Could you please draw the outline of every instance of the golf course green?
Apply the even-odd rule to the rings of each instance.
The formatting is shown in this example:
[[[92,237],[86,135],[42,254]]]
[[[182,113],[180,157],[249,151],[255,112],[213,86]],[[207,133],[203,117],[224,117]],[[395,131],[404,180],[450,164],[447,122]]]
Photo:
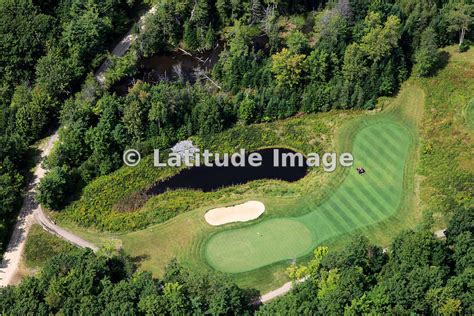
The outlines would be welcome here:
[[[221,231],[209,238],[205,246],[205,256],[208,263],[217,270],[229,273],[238,273],[250,271],[277,262],[301,257],[311,252],[318,244],[330,238],[381,222],[395,214],[402,200],[405,164],[412,141],[408,127],[389,119],[370,119],[353,136],[352,151],[354,158],[354,165],[343,181],[326,199],[319,203],[313,201],[309,195],[304,199],[305,215],[294,217],[271,218],[249,226]],[[360,166],[366,170],[365,175],[359,175],[355,169]]]
[[[418,125],[422,119],[425,92],[415,84],[409,83],[403,86],[397,97],[381,100],[377,109],[370,111],[340,111],[314,114],[276,122],[235,127],[202,145],[221,152],[228,152],[234,148],[249,148],[253,150],[270,147],[291,148],[302,153],[351,152],[356,160],[351,168],[341,167],[329,174],[320,169],[311,170],[302,180],[291,183],[263,180],[210,192],[190,191],[174,191],[150,199],[142,210],[133,212],[110,212],[114,204],[122,202],[124,193],[116,188],[118,182],[127,188],[132,183],[129,193],[156,182],[157,170],[143,163],[137,168],[124,168],[111,175],[97,180],[86,188],[83,197],[56,219],[65,227],[98,245],[109,245],[111,240],[132,256],[142,258],[140,269],[161,277],[167,264],[174,258],[188,267],[204,271],[217,270],[227,273],[242,287],[255,287],[262,291],[268,291],[288,281],[285,269],[295,258],[298,263],[306,263],[315,247],[322,245],[336,247],[343,244],[354,234],[361,234],[384,247],[401,231],[417,224],[421,216],[414,206],[418,201],[415,173],[419,143]],[[205,214],[211,209],[239,204],[246,201],[261,201],[265,206],[265,213],[254,221],[213,226],[205,220]],[[129,227],[131,231],[117,232],[100,232],[74,224],[74,219],[83,217],[90,209],[99,223]],[[170,219],[139,229],[132,229],[146,223],[152,223],[163,214],[173,214]],[[365,175],[357,174],[356,167],[365,167]]]

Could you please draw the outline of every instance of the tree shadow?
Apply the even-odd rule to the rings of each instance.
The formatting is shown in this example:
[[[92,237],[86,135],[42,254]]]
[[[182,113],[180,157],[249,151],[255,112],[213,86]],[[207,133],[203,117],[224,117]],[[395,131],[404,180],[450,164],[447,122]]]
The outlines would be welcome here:
[[[36,193],[34,189],[36,180],[34,174],[28,184],[28,190],[25,196],[23,204],[21,210],[16,218],[16,223],[13,225],[11,225],[10,233],[6,247],[5,252],[12,252],[17,251],[19,246],[24,242],[27,237],[26,233],[25,233],[28,228],[28,224],[27,222],[28,218],[39,206],[38,202],[37,202],[35,197]],[[11,264],[10,260],[4,259],[0,263],[0,269],[5,269]]]
[[[436,76],[442,70],[447,66],[451,57],[451,55],[449,52],[445,51],[441,51],[439,54],[439,61],[437,64],[430,73],[429,76],[432,77]]]
[[[39,207],[39,203],[36,200],[36,191],[35,189],[39,181],[35,172],[36,168],[44,162],[45,157],[42,155],[43,151],[37,146],[29,146],[26,152],[26,159],[22,161],[22,164],[20,172],[24,178],[24,187],[25,193],[18,197],[17,208],[18,211],[12,213],[8,220],[8,230],[3,239],[3,243],[4,251],[9,252],[17,250],[18,246],[26,239],[25,233],[27,226],[26,219]],[[54,135],[55,130],[52,128],[43,135],[46,137]],[[2,261],[2,266],[7,264]]]
[[[146,260],[150,259],[150,255],[148,254],[143,254],[136,256],[132,256],[131,255],[130,260],[134,265],[138,266],[143,262]]]

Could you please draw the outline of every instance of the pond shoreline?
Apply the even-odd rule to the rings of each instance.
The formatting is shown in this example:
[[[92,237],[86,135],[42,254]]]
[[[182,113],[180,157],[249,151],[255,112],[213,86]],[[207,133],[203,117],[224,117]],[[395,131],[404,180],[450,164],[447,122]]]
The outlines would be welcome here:
[[[209,192],[217,190],[221,188],[248,183],[248,182],[263,179],[272,179],[290,182],[294,182],[306,176],[308,169],[306,162],[302,165],[290,166],[286,166],[276,165],[274,159],[289,153],[296,153],[295,151],[284,148],[267,148],[247,154],[246,158],[255,153],[259,153],[262,157],[261,166],[255,167],[250,165],[221,167],[216,165],[211,167],[207,166],[192,167],[181,171],[181,172],[169,178],[155,184],[145,192],[147,196],[153,196],[164,193],[168,190],[181,189],[190,189],[201,190],[204,192]],[[278,154],[275,158],[274,150],[278,150]]]

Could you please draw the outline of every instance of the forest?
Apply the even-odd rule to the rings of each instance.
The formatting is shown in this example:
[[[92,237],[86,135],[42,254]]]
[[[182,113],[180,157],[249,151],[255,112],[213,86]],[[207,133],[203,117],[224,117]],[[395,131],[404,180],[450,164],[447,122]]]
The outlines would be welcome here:
[[[58,87],[57,83],[51,82],[42,76],[40,69],[47,56],[38,62],[35,87],[18,86],[12,91],[10,110],[15,117],[15,133],[27,139],[36,140],[50,120],[60,122],[60,142],[46,164],[52,170],[39,186],[39,201],[53,210],[61,210],[81,188],[95,178],[109,173],[121,167],[123,149],[134,147],[147,154],[154,148],[165,149],[192,135],[209,137],[234,125],[271,121],[292,116],[299,112],[309,113],[339,109],[373,109],[378,97],[395,95],[401,84],[412,73],[417,76],[430,76],[445,60],[436,48],[457,42],[461,51],[468,49],[471,33],[463,33],[473,21],[473,5],[463,1],[385,1],[285,2],[235,2],[201,0],[194,5],[186,1],[170,1],[158,5],[156,13],[147,18],[143,28],[137,28],[137,39],[130,52],[121,59],[112,58],[112,67],[105,73],[106,81],[104,87],[88,76],[77,93],[60,93],[57,88],[52,92],[46,92],[37,87]],[[152,83],[137,81],[123,97],[114,93],[113,84],[136,73],[141,58],[180,46],[192,52],[201,51],[212,48],[219,37],[225,41],[225,48],[210,73],[198,69],[194,83],[180,79]],[[37,115],[33,113],[40,95],[57,102],[56,106]],[[47,67],[50,78],[58,78],[69,73],[65,67],[52,77],[55,68]],[[267,44],[264,49],[256,49],[254,41],[256,37],[265,37]],[[22,124],[29,127],[22,133]],[[54,102],[46,102],[50,108]]]
[[[233,126],[270,122],[299,114],[345,109],[375,109],[379,97],[396,95],[403,82],[412,76],[421,78],[433,76],[448,61],[438,48],[455,44],[461,52],[468,50],[474,39],[474,0],[318,0],[195,0],[142,1],[136,0],[0,0],[0,253],[4,251],[26,192],[35,151],[32,146],[58,128],[60,141],[44,165],[51,170],[38,186],[38,200],[49,209],[61,212],[89,182],[121,168],[123,150],[132,147],[149,154],[153,148],[166,149],[194,134],[206,139]],[[293,276],[308,274],[311,280],[300,285],[290,294],[258,310],[260,314],[289,313],[366,313],[375,306],[377,313],[410,313],[454,314],[473,307],[473,209],[453,209],[447,240],[436,240],[426,229],[402,234],[392,244],[390,256],[363,238],[357,238],[343,251],[334,251],[319,247],[310,265],[291,267]],[[16,287],[0,289],[0,311],[7,314],[92,313],[106,312],[113,314],[124,308],[138,314],[178,314],[189,313],[238,314],[253,313],[256,293],[241,289],[223,276],[189,271],[173,261],[162,279],[153,279],[150,273],[136,273],[134,260],[123,254],[98,254],[78,250],[54,258],[38,277],[29,278]],[[134,80],[124,96],[113,90],[117,83],[133,79],[140,69],[140,61],[157,54],[182,49],[194,55],[211,50],[219,43],[224,43],[224,49],[212,69],[196,69],[192,82],[180,77],[153,82]],[[109,51],[131,27],[137,37],[130,50],[123,58],[112,57]],[[94,73],[106,59],[111,66],[102,85],[94,77]],[[139,13],[156,5],[156,13],[148,17],[141,28],[137,23]],[[263,48],[255,42],[263,40]]]
[[[381,248],[370,243],[363,236],[355,236],[344,249],[336,251],[320,246],[315,251],[314,258],[306,265],[293,265],[288,268],[288,274],[295,280],[307,275],[307,281],[299,284],[287,295],[261,306],[257,304],[258,292],[250,289],[241,289],[225,276],[214,273],[202,273],[185,269],[174,260],[169,264],[163,277],[159,279],[153,279],[150,273],[135,271],[140,258],[131,258],[107,248],[96,255],[89,250],[75,250],[55,256],[47,263],[38,277],[27,278],[19,286],[0,288],[0,312],[4,314],[33,314],[38,315],[59,314],[123,314],[125,310],[127,315],[183,315],[187,314],[268,315],[282,314],[289,315],[312,315],[317,314],[336,315],[389,314],[408,315],[412,313],[440,315],[467,314],[474,312],[473,278],[474,274],[474,210],[454,209],[454,215],[448,226],[446,240],[437,239],[430,231],[422,227],[417,231],[405,231],[392,242],[390,255]]]
[[[1,83],[0,92],[0,250],[4,247],[10,228],[22,202],[26,183],[30,175],[31,158],[35,153],[29,146],[43,137],[58,124],[59,114],[65,102],[79,90],[81,83],[107,56],[108,47],[133,24],[132,14],[134,6],[133,1],[61,1],[1,0],[0,5],[0,79]]]

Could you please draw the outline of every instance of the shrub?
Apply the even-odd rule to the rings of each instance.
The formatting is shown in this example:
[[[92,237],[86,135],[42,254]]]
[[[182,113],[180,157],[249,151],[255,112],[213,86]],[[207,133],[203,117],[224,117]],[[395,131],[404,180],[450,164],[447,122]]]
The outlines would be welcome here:
[[[65,205],[65,201],[68,193],[69,193],[68,182],[70,176],[66,167],[56,167],[46,174],[46,175],[41,181],[38,187],[37,191],[38,195],[37,197],[39,202],[46,207],[50,209],[57,210],[61,209]]]

